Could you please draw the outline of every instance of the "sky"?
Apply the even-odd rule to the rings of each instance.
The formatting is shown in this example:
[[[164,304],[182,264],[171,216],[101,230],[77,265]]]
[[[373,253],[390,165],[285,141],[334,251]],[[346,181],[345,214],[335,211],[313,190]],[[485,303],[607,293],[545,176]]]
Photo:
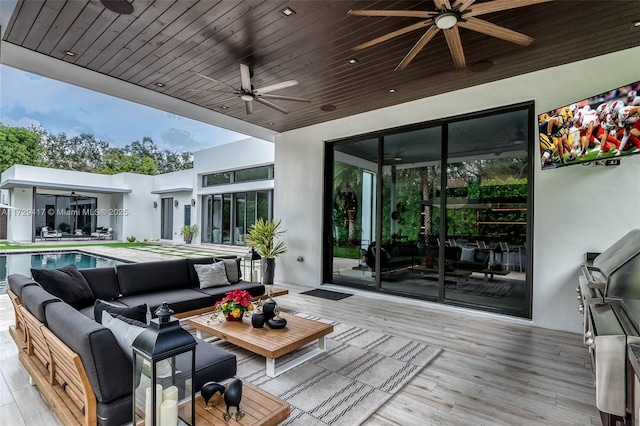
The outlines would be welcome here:
[[[91,134],[114,147],[122,147],[146,136],[150,137],[160,149],[168,149],[176,152],[195,151],[247,138],[248,136],[177,115],[37,75],[0,64],[0,123],[7,126],[32,127],[41,127],[48,132],[56,135],[62,133],[72,137],[85,133]]]

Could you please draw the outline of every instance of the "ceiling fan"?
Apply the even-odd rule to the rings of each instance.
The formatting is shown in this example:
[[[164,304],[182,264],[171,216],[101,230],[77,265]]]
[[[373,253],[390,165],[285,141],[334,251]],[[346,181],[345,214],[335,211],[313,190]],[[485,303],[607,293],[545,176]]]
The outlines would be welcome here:
[[[193,72],[201,77],[210,80],[227,88],[222,92],[232,93],[244,101],[247,114],[253,114],[253,101],[257,102],[286,114],[288,110],[268,100],[278,100],[302,102],[311,102],[309,98],[304,98],[280,95],[270,94],[271,92],[298,85],[300,83],[296,80],[290,80],[274,84],[260,88],[254,88],[251,82],[251,73],[249,67],[244,64],[240,64],[241,87],[238,89],[220,81],[197,72]]]
[[[442,29],[457,70],[467,67],[458,27],[478,32],[524,46],[530,45],[535,39],[526,35],[491,23],[477,18],[475,16],[552,1],[554,0],[496,0],[479,3],[475,5],[476,0],[453,0],[453,6],[449,0],[432,0],[437,11],[395,10],[350,10],[347,14],[355,16],[380,17],[404,17],[421,18],[421,21],[361,44],[352,49],[358,51],[419,29],[427,28],[426,31],[394,70],[403,70],[436,34]]]

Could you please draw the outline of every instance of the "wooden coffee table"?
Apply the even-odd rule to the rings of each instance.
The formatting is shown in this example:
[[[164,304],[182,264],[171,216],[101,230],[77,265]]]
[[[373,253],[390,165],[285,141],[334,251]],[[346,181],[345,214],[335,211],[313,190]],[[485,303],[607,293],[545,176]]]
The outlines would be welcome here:
[[[225,321],[221,323],[216,320],[211,321],[208,315],[196,317],[189,321],[189,325],[196,329],[200,338],[202,331],[222,339],[266,358],[266,376],[275,377],[295,367],[325,351],[325,337],[333,331],[333,325],[281,312],[280,316],[287,320],[287,326],[283,329],[270,329],[267,325],[263,328],[253,328],[250,323],[250,317],[245,317],[242,322],[229,322]],[[317,339],[318,347],[275,368],[275,360],[283,355],[288,354]]]

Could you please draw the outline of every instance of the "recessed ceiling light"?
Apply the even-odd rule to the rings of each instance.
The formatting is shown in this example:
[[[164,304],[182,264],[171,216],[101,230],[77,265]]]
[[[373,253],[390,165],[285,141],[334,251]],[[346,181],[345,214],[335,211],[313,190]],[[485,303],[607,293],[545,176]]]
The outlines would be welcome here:
[[[286,16],[290,16],[296,13],[295,11],[288,7],[287,7],[281,11]]]
[[[329,104],[325,104],[320,107],[321,110],[327,112],[335,111],[337,109],[336,106]]]
[[[228,106],[221,106],[221,109],[225,110],[229,108]]]
[[[271,125],[275,124],[273,123],[275,122],[269,122],[266,124]]]
[[[397,91],[396,89],[392,88],[387,91],[390,93],[396,93]]]
[[[75,56],[75,53],[71,51],[66,51],[65,54],[69,56],[73,56],[71,57]]]
[[[347,62],[350,64],[355,64],[359,62],[357,59],[353,58],[349,59]]]
[[[166,85],[160,82],[154,83],[157,85],[155,86],[161,87],[161,88],[165,86]]]
[[[638,22],[634,22],[633,25],[634,28],[639,28],[640,26],[640,21],[636,21]]]

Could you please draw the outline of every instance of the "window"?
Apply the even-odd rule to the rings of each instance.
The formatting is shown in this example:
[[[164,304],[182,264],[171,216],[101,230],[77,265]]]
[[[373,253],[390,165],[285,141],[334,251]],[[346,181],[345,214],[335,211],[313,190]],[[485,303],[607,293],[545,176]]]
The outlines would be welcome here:
[[[184,208],[184,225],[190,226],[191,224],[191,206],[189,205],[185,205]]]
[[[205,175],[203,177],[203,187],[207,187],[235,183],[247,182],[273,179],[273,165],[269,165],[267,166],[263,166],[251,168]]]

